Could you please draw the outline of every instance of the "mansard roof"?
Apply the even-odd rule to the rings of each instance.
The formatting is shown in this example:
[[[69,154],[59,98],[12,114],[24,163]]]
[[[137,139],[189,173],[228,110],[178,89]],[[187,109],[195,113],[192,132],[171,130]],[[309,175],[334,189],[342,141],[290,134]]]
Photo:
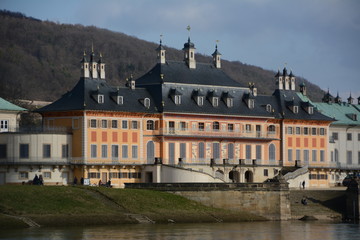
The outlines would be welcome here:
[[[281,90],[277,89],[273,94],[277,101],[279,108],[279,115],[281,115],[283,119],[306,120],[329,121],[333,121],[333,119],[327,116],[322,114],[314,108],[312,113],[309,112],[308,107],[314,107],[311,101],[305,96],[293,90]],[[294,107],[297,107],[297,111],[294,111]]]
[[[153,99],[146,89],[142,88],[133,89],[122,87],[124,88],[118,88],[111,86],[103,79],[80,78],[76,86],[70,91],[66,93],[59,99],[51,104],[44,107],[36,111],[41,113],[44,112],[69,111],[74,110],[87,110],[110,111],[141,112],[147,112],[151,113],[156,111]],[[150,99],[150,108],[144,107],[143,101],[146,97]],[[122,96],[123,104],[119,104],[116,99],[115,96]],[[100,94],[103,96],[103,103],[99,103],[97,98]]]
[[[181,93],[181,103],[176,105],[175,101],[170,97],[170,94],[173,90],[173,84],[164,84],[162,87],[162,96],[155,100],[156,102],[161,101],[161,109],[163,113],[196,114],[215,115],[238,116],[266,117],[271,118],[277,118],[276,111],[267,112],[266,107],[267,104],[271,104],[275,110],[277,109],[276,102],[272,96],[258,96],[254,97],[254,108],[250,109],[247,104],[243,99],[244,95],[248,94],[249,89],[241,88],[233,89],[224,87],[200,86],[183,85],[178,89]],[[233,105],[228,107],[224,95],[233,99]],[[217,106],[213,106],[212,99],[213,97],[217,97],[219,101]],[[203,97],[203,105],[198,105],[196,97]]]
[[[188,84],[199,85],[225,86],[232,87],[245,87],[239,83],[232,79],[227,75],[220,69],[216,68],[213,64],[201,63],[196,63],[196,68],[190,69],[187,64],[183,61],[168,61],[164,64],[158,63],[148,72],[140,78],[136,80],[136,85],[139,86],[166,83]]]
[[[321,113],[326,115],[329,117],[334,118],[335,122],[331,123],[334,125],[355,125],[360,126],[360,109],[355,105],[343,102],[341,103],[332,103],[322,102],[320,103],[314,103],[317,107]]]

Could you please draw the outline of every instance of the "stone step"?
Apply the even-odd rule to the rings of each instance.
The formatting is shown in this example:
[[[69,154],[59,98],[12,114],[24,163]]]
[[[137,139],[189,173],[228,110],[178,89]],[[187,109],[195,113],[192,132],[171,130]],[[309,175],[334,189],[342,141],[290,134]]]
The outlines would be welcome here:
[[[132,219],[136,220],[138,223],[142,223],[153,224],[156,222],[152,220],[146,216],[139,214],[133,214],[129,213],[125,215]]]

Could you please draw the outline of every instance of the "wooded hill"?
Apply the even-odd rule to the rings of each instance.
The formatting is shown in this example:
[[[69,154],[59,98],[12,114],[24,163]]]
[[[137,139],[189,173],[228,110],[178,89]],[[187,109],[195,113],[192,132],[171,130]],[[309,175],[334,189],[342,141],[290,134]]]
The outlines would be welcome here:
[[[132,74],[136,78],[147,72],[156,62],[156,49],[159,44],[142,40],[125,34],[102,29],[92,26],[61,24],[27,17],[23,14],[0,10],[0,96],[7,99],[24,99],[50,101],[56,100],[63,94],[72,89],[80,77],[80,63],[84,50],[89,53],[93,44],[98,58],[100,51],[106,64],[106,77],[109,83],[115,86],[123,86],[126,78]],[[222,68],[229,76],[246,86],[250,82],[254,82],[259,94],[272,94],[276,86],[274,79],[275,72],[238,62],[222,60]],[[317,86],[305,80],[308,88],[308,94],[312,100],[319,101],[322,97],[324,92]],[[182,50],[166,47],[167,59],[176,60],[183,60],[183,54]],[[199,62],[212,62],[211,57],[197,54],[195,59]],[[298,77],[297,85],[304,80]]]

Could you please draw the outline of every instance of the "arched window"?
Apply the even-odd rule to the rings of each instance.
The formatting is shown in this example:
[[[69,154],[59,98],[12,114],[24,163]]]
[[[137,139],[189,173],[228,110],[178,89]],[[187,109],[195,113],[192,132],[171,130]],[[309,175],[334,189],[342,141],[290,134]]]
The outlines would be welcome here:
[[[147,130],[154,130],[154,121],[152,120],[148,120],[147,123]]]
[[[269,160],[271,161],[275,161],[276,155],[276,151],[275,146],[274,144],[270,144],[269,147]]]
[[[269,126],[268,127],[268,134],[275,134],[275,128],[276,130],[275,125],[271,125]]]
[[[154,143],[153,141],[149,141],[147,144],[147,162],[148,164],[152,164],[154,163],[154,159],[155,153]]]
[[[220,127],[219,122],[214,122],[213,125],[213,130],[218,131]]]

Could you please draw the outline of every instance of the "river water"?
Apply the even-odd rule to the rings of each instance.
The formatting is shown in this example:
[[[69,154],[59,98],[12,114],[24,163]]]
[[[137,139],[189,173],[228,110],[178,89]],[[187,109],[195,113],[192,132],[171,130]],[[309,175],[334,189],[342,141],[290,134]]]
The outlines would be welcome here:
[[[104,240],[131,239],[176,240],[211,240],[234,239],[259,240],[276,240],[281,239],[288,240],[299,239],[303,240],[308,239],[314,240],[318,239],[345,240],[360,239],[360,224],[336,223],[331,223],[315,221],[308,222],[296,221],[287,221],[285,222],[256,222],[234,223],[191,224],[143,224],[112,226],[90,227],[45,228],[33,228],[18,230],[0,230],[0,239],[15,240],[46,240],[77,240],[82,239],[87,240],[100,239]]]

